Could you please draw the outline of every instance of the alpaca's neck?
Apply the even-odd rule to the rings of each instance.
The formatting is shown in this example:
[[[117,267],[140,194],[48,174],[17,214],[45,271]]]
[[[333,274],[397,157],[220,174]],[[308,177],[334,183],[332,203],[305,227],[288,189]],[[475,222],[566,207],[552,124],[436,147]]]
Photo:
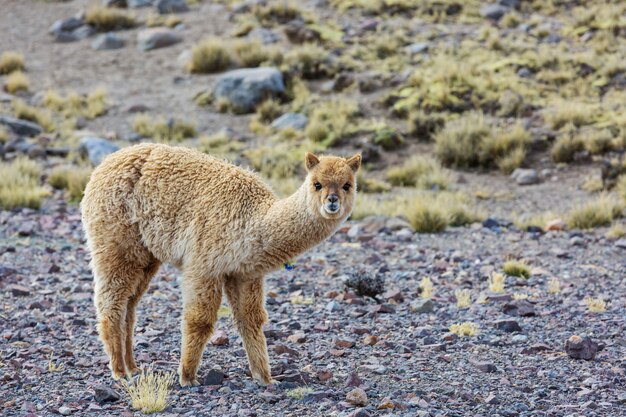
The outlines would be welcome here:
[[[309,200],[309,195],[303,185],[292,195],[284,199],[275,201],[264,217],[262,223],[262,235],[263,243],[266,254],[275,266],[279,266],[321,242],[333,234],[344,219],[330,220],[322,218],[319,214],[312,211],[313,206]]]

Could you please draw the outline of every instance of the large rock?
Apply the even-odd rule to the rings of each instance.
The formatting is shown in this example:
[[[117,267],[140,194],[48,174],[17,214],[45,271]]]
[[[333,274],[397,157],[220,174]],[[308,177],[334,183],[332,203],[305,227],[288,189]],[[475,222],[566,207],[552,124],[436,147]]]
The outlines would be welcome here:
[[[94,398],[97,402],[101,404],[109,402],[115,402],[119,401],[121,397],[116,391],[111,388],[104,385],[97,385],[93,387],[94,393]]]
[[[93,166],[99,165],[106,156],[120,149],[119,146],[105,139],[94,137],[85,137],[80,141],[79,150],[80,154],[88,158]]]
[[[268,98],[277,96],[283,94],[285,89],[281,72],[277,68],[263,67],[261,68],[240,69],[227,72],[216,79],[213,89],[213,95],[215,99],[227,99],[236,111],[242,113],[248,113],[254,111],[256,105]]]
[[[7,127],[17,135],[26,136],[35,136],[41,134],[43,131],[42,127],[35,123],[29,121],[18,119],[14,117],[6,115],[0,115],[0,125],[3,125]]]
[[[157,0],[154,4],[157,8],[160,14],[174,13],[178,13],[185,12],[189,11],[189,8],[185,0]]]
[[[142,51],[147,51],[159,48],[161,48],[173,45],[182,41],[182,37],[175,31],[171,29],[158,27],[160,28],[151,28],[142,30],[137,34],[138,49]]]
[[[55,35],[61,32],[71,32],[84,24],[84,22],[82,19],[75,17],[71,17],[66,19],[61,19],[54,22],[49,29],[49,34]]]
[[[573,335],[566,341],[565,346],[565,351],[569,357],[575,359],[592,360],[596,355],[598,351],[602,350],[603,348],[586,336],[582,337],[577,335]]]
[[[108,33],[101,34],[92,42],[91,47],[96,50],[110,50],[123,48],[126,42],[116,34],[111,32]]]
[[[528,169],[516,168],[511,175],[511,178],[515,180],[518,185],[530,185],[535,184],[539,182],[539,177],[536,170],[532,169]]]
[[[276,119],[271,123],[271,127],[276,129],[280,129],[291,128],[297,130],[302,130],[307,126],[308,119],[305,115],[298,113],[286,113]]]
[[[509,12],[510,8],[497,4],[491,4],[482,7],[480,11],[481,16],[490,19],[497,21],[501,19],[505,14]]]

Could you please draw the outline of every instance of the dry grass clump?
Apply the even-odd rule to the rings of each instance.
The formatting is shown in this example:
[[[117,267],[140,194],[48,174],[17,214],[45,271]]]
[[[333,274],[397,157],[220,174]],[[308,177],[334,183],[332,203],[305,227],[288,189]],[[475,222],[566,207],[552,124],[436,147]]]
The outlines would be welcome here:
[[[126,29],[134,27],[137,23],[135,17],[121,10],[103,7],[95,5],[88,10],[85,16],[85,21],[89,24],[93,26],[99,31],[104,32],[122,29]]]
[[[435,134],[435,153],[444,164],[462,168],[481,166],[486,167],[497,166],[503,171],[507,173],[520,166],[523,160],[530,141],[530,136],[521,125],[517,125],[510,129],[499,129],[491,127],[481,113],[469,113],[447,123],[444,128]]]
[[[457,308],[462,309],[468,308],[470,307],[472,303],[471,298],[471,290],[467,289],[457,289],[454,293],[456,300],[456,302]]]
[[[425,193],[412,198],[403,206],[400,206],[398,214],[402,214],[409,220],[415,232],[422,233],[436,233],[444,231],[449,226],[461,226],[481,220],[484,216],[473,207],[470,204],[467,199],[457,194],[445,193],[431,194],[433,193]]]
[[[443,168],[439,162],[430,156],[422,155],[416,155],[405,161],[400,167],[390,168],[387,172],[387,178],[390,183],[396,186],[404,186],[415,187],[425,189],[439,189],[443,190],[448,188],[451,181],[451,174],[448,170]]]
[[[309,121],[305,130],[305,134],[312,142],[319,143],[325,146],[331,146],[335,145],[345,137],[353,133],[356,129],[354,122],[359,113],[358,105],[354,102],[341,100],[333,100],[325,102],[319,103],[313,110],[309,116]]]
[[[409,113],[408,120],[409,134],[417,138],[422,141],[427,141],[431,140],[434,134],[445,125],[445,118],[439,114],[433,113],[427,113],[420,110]]]
[[[614,145],[614,140],[612,132],[608,129],[583,129],[577,134],[580,136],[586,150],[593,155],[602,154],[612,150]]]
[[[364,169],[361,169],[357,174],[357,180],[356,178],[357,187],[359,192],[370,193],[382,193],[387,192],[391,190],[391,185],[385,182],[367,176]]]
[[[252,8],[252,13],[263,27],[271,27],[277,24],[283,24],[298,18],[301,17],[301,13],[297,6],[292,1],[280,0],[264,3],[260,3]]]
[[[175,15],[171,14],[164,16],[157,14],[152,14],[147,17],[146,22],[146,27],[156,27],[163,26],[173,28],[182,23],[184,21],[179,17]]]
[[[168,399],[169,393],[174,382],[174,373],[157,372],[150,368],[146,369],[142,369],[141,374],[135,379],[120,381],[130,399],[131,405],[133,408],[147,414],[155,413],[163,411],[170,403]]]
[[[14,71],[7,76],[4,82],[4,87],[7,92],[11,94],[17,93],[23,91],[28,91],[29,87],[29,81],[27,76],[23,72],[19,71]]]
[[[187,69],[192,73],[199,74],[209,74],[225,70],[231,64],[231,56],[223,41],[217,38],[208,38],[194,45],[191,51],[191,60],[188,65]]]
[[[47,132],[52,132],[56,129],[56,125],[50,112],[27,104],[22,100],[12,100],[12,107],[14,115],[19,119],[31,121],[39,125]]]
[[[545,118],[546,121],[552,129],[559,129],[571,123],[576,127],[580,127],[592,123],[594,119],[596,110],[594,107],[584,103],[572,101],[563,101],[555,104],[551,111],[546,111]]]
[[[421,294],[421,298],[428,299],[432,298],[434,292],[433,289],[434,287],[432,282],[430,278],[428,277],[423,277],[420,283]]]
[[[599,298],[585,297],[584,302],[590,312],[595,313],[602,313],[606,312],[606,303],[603,299]]]
[[[494,293],[504,293],[505,291],[505,275],[494,271],[491,276],[489,283],[489,291],[490,291]]]
[[[626,226],[622,223],[617,223],[613,225],[612,225],[609,230],[605,233],[605,237],[610,240],[617,240],[623,238],[626,234]]]
[[[391,151],[395,150],[401,147],[405,142],[404,136],[396,129],[389,126],[385,125],[378,128],[374,133],[372,140],[373,144],[381,146],[384,150]]]
[[[282,61],[283,57],[281,51],[277,48],[265,46],[258,41],[241,41],[235,42],[232,48],[235,56],[241,67],[257,67],[265,63],[270,63],[274,65],[279,65]]]
[[[517,260],[511,260],[504,263],[503,267],[503,271],[506,275],[525,278],[529,278],[531,276],[531,272],[530,268],[526,262]]]
[[[566,217],[566,222],[569,228],[588,229],[610,225],[613,220],[622,216],[622,211],[625,204],[613,195],[606,193],[602,193],[598,198],[578,206],[569,211]]]
[[[547,293],[555,295],[561,293],[561,284],[557,277],[552,277],[548,283]]]
[[[7,210],[19,207],[27,207],[37,209],[40,207],[42,200],[47,194],[46,190],[40,186],[41,169],[36,162],[23,158],[18,158],[10,162],[0,162],[0,208]]]
[[[264,146],[253,149],[246,150],[244,154],[253,168],[261,173],[265,178],[276,180],[290,179],[301,173],[303,162],[303,156],[306,151],[316,149],[309,143],[294,144],[283,142],[271,142]]]
[[[574,134],[573,131],[569,131],[560,135],[552,147],[551,152],[551,156],[554,162],[561,163],[565,163],[570,162],[574,159],[575,155],[585,149],[585,145],[581,137]]]
[[[270,99],[263,102],[256,107],[256,115],[260,122],[267,124],[271,122],[278,117],[283,113],[280,103],[276,100]]]
[[[5,51],[0,56],[0,74],[9,74],[16,71],[23,71],[25,66],[24,59],[23,55],[17,52],[11,51]]]
[[[147,138],[151,138],[157,142],[164,143],[170,143],[181,142],[182,140],[195,137],[197,133],[194,123],[184,121],[171,119],[167,120],[160,118],[154,119],[146,114],[139,114],[133,121],[133,130],[140,135]]]
[[[6,143],[9,139],[10,135],[9,131],[4,125],[0,125],[0,144],[2,144]]]
[[[242,149],[243,145],[242,143],[230,137],[226,131],[221,131],[209,136],[201,136],[198,141],[198,149],[203,152],[209,154],[220,156],[231,160],[235,158],[237,153]]]
[[[99,87],[88,93],[83,95],[73,91],[67,92],[64,96],[55,90],[47,90],[43,96],[43,105],[49,109],[58,113],[68,118],[84,117],[88,119],[94,119],[106,113],[108,108],[107,101],[107,90],[103,87]]]
[[[458,324],[454,324],[450,326],[449,331],[452,333],[462,337],[472,337],[476,336],[479,332],[479,326],[473,323],[469,322],[465,322]]]
[[[213,73],[225,70],[231,64],[231,57],[229,52],[225,46],[223,41],[217,38],[208,38],[193,46],[191,60],[188,65],[188,70],[192,73]]]
[[[333,75],[335,71],[329,57],[329,54],[327,50],[315,44],[303,44],[289,51],[284,57],[283,69],[291,74],[300,76],[305,79],[316,79]]]
[[[50,185],[57,189],[64,189],[68,191],[69,200],[77,203],[81,201],[84,193],[85,188],[89,180],[92,171],[91,168],[85,167],[60,166],[54,168],[48,176],[47,180]]]
[[[314,392],[314,389],[313,389],[309,387],[296,387],[298,388],[291,389],[286,392],[286,395],[290,398],[296,399],[297,400],[301,400],[307,395]]]

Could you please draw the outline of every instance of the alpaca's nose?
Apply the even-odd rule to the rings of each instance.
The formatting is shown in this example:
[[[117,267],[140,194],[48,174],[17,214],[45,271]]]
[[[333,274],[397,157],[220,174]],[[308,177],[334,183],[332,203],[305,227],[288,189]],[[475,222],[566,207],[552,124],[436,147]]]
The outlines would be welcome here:
[[[333,204],[337,202],[338,202],[339,198],[338,198],[337,194],[330,194],[328,197],[329,202]]]

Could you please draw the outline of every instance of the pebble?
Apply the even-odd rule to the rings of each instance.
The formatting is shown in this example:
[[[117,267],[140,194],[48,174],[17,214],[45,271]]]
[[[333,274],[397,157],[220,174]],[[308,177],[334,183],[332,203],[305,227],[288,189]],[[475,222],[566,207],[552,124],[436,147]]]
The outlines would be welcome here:
[[[515,180],[518,185],[531,185],[536,184],[540,181],[536,169],[526,169],[518,168],[513,171],[510,177]]]
[[[215,346],[223,346],[228,345],[229,341],[229,339],[226,333],[222,330],[216,330],[210,339],[211,344]]]
[[[173,45],[182,41],[182,37],[174,30],[167,28],[158,27],[145,29],[138,32],[137,37],[138,49],[141,51],[148,51]]]
[[[205,376],[203,380],[203,385],[204,385],[213,386],[211,385],[217,386],[222,384],[225,378],[225,376],[224,372],[218,369],[211,369]]]
[[[366,392],[360,388],[355,388],[349,392],[346,396],[346,400],[350,403],[357,406],[363,406],[367,405],[368,399]]]
[[[91,43],[91,47],[95,50],[111,50],[123,48],[126,42],[117,35],[118,34],[112,33],[106,33],[100,35]]]
[[[115,402],[119,401],[121,397],[116,391],[109,387],[104,385],[94,385],[93,391],[94,389],[94,397],[95,401],[101,404],[111,402]]]
[[[570,358],[577,359],[591,360],[594,359],[598,351],[601,350],[598,344],[586,336],[582,337],[577,335],[573,335],[566,341],[565,346],[565,351]]]
[[[522,329],[518,322],[514,320],[508,320],[504,319],[506,320],[499,320],[494,323],[495,327],[498,329],[508,333],[519,332],[523,331],[522,330]]]
[[[297,130],[303,130],[306,126],[308,122],[308,118],[304,115],[299,113],[285,113],[276,119],[271,123],[271,127],[278,130],[283,129],[289,128]]]
[[[410,305],[411,311],[415,312],[416,313],[426,313],[433,312],[434,308],[434,306],[433,302],[429,299],[417,299],[419,300],[414,300]]]
[[[58,410],[59,414],[66,416],[70,415],[72,414],[72,410],[69,407],[65,406],[60,406]]]

